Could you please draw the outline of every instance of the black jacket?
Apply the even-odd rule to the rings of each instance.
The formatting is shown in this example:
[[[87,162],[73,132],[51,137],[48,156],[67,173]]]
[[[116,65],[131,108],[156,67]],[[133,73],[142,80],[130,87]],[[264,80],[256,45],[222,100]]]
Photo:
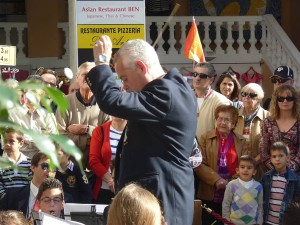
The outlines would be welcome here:
[[[105,113],[128,120],[128,124],[125,130],[124,139],[123,143],[120,142],[116,160],[118,177],[117,190],[119,190],[131,182],[135,182],[149,190],[162,202],[163,210],[168,224],[173,225],[188,225],[192,224],[193,218],[194,181],[192,168],[190,167],[188,159],[191,153],[196,130],[197,120],[197,103],[194,94],[189,85],[184,79],[177,69],[173,69],[166,74],[162,79],[157,79],[150,82],[139,93],[121,93],[110,68],[105,65],[101,65],[92,69],[87,76],[86,80],[94,94],[99,106]]]
[[[13,210],[22,211],[26,218],[29,218],[30,214],[29,208],[28,208],[30,193],[30,184],[27,185],[22,187],[17,187],[9,188],[6,190],[6,194],[4,198],[0,201],[0,206],[1,204],[0,210]]]

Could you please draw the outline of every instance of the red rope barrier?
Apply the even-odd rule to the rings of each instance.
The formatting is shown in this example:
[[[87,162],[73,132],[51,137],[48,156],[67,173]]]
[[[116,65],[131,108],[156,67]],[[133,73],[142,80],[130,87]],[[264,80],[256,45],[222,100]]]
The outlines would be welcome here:
[[[225,218],[224,218],[220,215],[211,209],[207,207],[206,207],[205,203],[203,206],[201,203],[201,207],[205,209],[207,212],[213,216],[218,220],[226,224],[231,225],[235,225],[235,224]]]

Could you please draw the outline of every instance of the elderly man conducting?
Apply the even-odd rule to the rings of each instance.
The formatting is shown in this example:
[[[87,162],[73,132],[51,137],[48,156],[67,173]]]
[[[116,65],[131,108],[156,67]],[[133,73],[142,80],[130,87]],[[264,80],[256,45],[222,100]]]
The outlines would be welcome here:
[[[125,93],[120,92],[109,63],[112,52],[112,42],[108,36],[102,36],[94,46],[94,55],[97,66],[88,73],[86,80],[95,95],[98,105],[105,113],[128,120],[128,125],[124,132],[117,151],[116,162],[116,171],[115,178],[117,191],[130,182],[136,182],[153,193],[161,202],[168,225],[191,225],[193,220],[193,200],[194,196],[193,173],[188,161],[192,148],[195,135],[197,120],[196,116],[197,110],[197,104],[194,94],[189,85],[184,79],[177,69],[172,69],[166,74],[162,68],[154,48],[143,40],[130,40],[121,47],[114,57],[114,63],[116,71],[124,85]]]

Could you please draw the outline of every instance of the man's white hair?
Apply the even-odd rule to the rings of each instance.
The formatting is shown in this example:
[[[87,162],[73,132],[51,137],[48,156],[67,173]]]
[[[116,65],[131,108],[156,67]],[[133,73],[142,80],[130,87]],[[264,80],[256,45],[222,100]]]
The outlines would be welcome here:
[[[150,44],[145,41],[141,39],[133,39],[135,40],[130,40],[123,44],[116,54],[114,59],[114,63],[116,63],[121,56],[123,60],[123,64],[127,67],[127,66],[132,69],[136,69],[136,63],[139,59],[140,60],[146,65],[148,69],[155,68],[156,65],[160,65],[160,63],[157,54],[155,50]]]

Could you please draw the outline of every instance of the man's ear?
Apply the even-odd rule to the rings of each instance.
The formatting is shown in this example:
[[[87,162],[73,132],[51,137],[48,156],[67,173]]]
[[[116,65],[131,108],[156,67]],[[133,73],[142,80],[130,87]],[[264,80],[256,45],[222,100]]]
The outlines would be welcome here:
[[[30,168],[33,173],[34,173],[35,168],[34,164],[33,166],[32,164]]]
[[[139,70],[144,74],[146,74],[148,71],[147,67],[144,63],[143,61],[139,60],[136,62],[137,68]]]
[[[20,140],[19,143],[20,146],[22,147],[24,144],[24,140]]]

